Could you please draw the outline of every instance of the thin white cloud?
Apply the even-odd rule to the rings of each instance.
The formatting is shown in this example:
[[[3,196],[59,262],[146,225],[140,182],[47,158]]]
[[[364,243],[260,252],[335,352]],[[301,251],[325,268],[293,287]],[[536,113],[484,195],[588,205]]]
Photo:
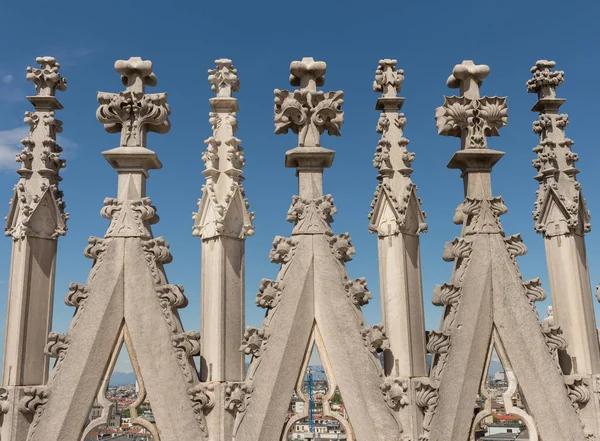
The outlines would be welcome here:
[[[7,130],[0,130],[0,171],[13,171],[18,169],[20,165],[16,161],[16,154],[20,152],[22,148],[20,141],[29,135],[29,128],[25,126]],[[59,135],[58,140],[59,145],[64,148],[64,152],[61,156],[68,159],[74,157],[74,151],[77,147],[77,144],[71,140],[63,136]]]
[[[20,145],[20,140],[28,136],[29,132],[28,127],[21,127],[13,129],[0,131],[0,170],[15,170],[19,168],[15,160],[16,158],[16,154],[21,150]]]
[[[9,74],[1,77],[0,81],[3,83],[8,84],[12,82],[14,78],[13,77],[13,76]]]

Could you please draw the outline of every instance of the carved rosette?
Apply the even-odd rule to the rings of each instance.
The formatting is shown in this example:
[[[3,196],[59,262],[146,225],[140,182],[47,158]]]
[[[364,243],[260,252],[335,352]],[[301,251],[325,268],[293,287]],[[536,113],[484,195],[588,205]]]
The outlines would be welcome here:
[[[5,225],[5,234],[18,241],[26,237],[35,237],[54,240],[65,234],[67,229],[66,222],[69,216],[65,211],[66,204],[62,200],[63,194],[58,187],[60,180],[59,171],[66,166],[66,161],[59,157],[63,149],[56,143],[56,134],[62,132],[62,122],[56,118],[55,111],[63,108],[55,95],[57,90],[66,91],[66,79],[59,74],[59,65],[53,57],[39,57],[35,60],[41,68],[27,67],[27,80],[35,83],[36,95],[27,98],[35,107],[34,111],[25,112],[24,123],[29,126],[29,135],[21,141],[24,149],[16,155],[16,162],[22,164],[17,172],[21,177],[15,187]]]
[[[227,382],[225,388],[225,409],[233,414],[244,413],[248,406],[253,388],[250,384],[243,382]]]
[[[291,206],[287,214],[287,221],[295,223],[292,235],[305,234],[324,234],[333,235],[330,225],[333,221],[333,217],[337,212],[332,195],[328,194],[311,200],[305,199],[294,195]]]
[[[386,402],[390,408],[397,410],[406,406],[410,402],[408,393],[409,383],[409,379],[405,378],[391,377],[386,377],[380,388]]]
[[[532,111],[539,112],[539,118],[533,124],[533,132],[540,136],[540,142],[533,150],[537,157],[532,163],[538,172],[535,178],[540,184],[533,214],[536,232],[540,233],[547,237],[568,234],[582,235],[591,230],[591,220],[582,193],[581,184],[575,179],[578,171],[575,165],[579,158],[572,150],[573,141],[566,137],[565,128],[568,124],[568,115],[559,113],[559,109],[566,100],[556,97],[556,87],[564,82],[564,71],[552,71],[555,66],[554,61],[539,60],[531,70],[534,77],[527,82],[528,92],[537,94],[538,100]]]

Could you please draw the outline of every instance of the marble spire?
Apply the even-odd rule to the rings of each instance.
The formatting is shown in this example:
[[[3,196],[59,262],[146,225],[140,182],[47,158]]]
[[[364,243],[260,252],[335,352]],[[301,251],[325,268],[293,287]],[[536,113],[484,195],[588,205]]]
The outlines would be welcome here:
[[[385,372],[390,386],[394,381],[409,386],[413,377],[427,377],[427,370],[420,254],[419,235],[426,230],[425,215],[420,206],[421,202],[416,193],[417,186],[411,181],[412,163],[416,155],[407,149],[410,140],[404,137],[405,115],[400,113],[405,99],[398,96],[404,81],[403,69],[396,70],[397,60],[385,59],[379,61],[372,90],[382,95],[377,99],[375,109],[381,111],[376,130],[381,135],[373,162],[378,171],[378,178],[381,182],[377,187],[369,216],[369,231],[377,233],[381,298],[383,322],[390,345],[383,353]],[[418,420],[415,406],[403,406],[397,409],[405,431],[410,432],[417,438]]]
[[[526,84],[528,92],[536,94],[538,99],[532,110],[539,113],[539,117],[533,124],[533,132],[540,137],[539,143],[533,150],[538,156],[532,163],[538,172],[535,178],[539,183],[533,216],[535,223],[535,230],[544,237],[552,302],[553,323],[561,328],[568,346],[559,353],[561,368],[574,381],[584,381],[591,391],[597,390],[595,375],[600,374],[600,348],[595,317],[584,235],[591,230],[590,216],[582,192],[582,187],[576,177],[579,172],[575,165],[579,157],[572,149],[574,142],[566,136],[565,131],[569,121],[568,115],[559,112],[566,99],[557,97],[556,88],[564,82],[564,71],[554,70],[555,61],[540,60],[530,69],[533,76]],[[594,428],[594,433],[598,434],[598,405],[590,404],[581,409],[580,415],[586,422],[587,430]]]
[[[83,254],[94,261],[86,284],[71,283],[64,303],[77,309],[66,334],[49,333],[45,353],[57,359],[47,384],[26,389],[18,410],[31,421],[26,441],[75,441],[86,438],[91,431],[106,423],[112,403],[104,396],[110,375],[123,345],[127,348],[139,388],[138,398],[130,407],[132,424],[142,426],[158,441],[208,439],[204,410],[212,403],[199,380],[192,358],[200,352],[199,332],[183,330],[177,310],[187,305],[182,286],[168,283],[164,267],[172,258],[168,244],[162,237],[154,238],[150,224],[157,223],[156,209],[146,195],[146,182],[149,170],[162,168],[157,154],[146,146],[148,132],[167,133],[170,128],[167,93],[146,93],[146,87],[157,85],[151,61],[134,57],[127,60],[117,60],[115,67],[127,89],[118,93],[98,93],[97,117],[108,132],[120,134],[120,146],[102,153],[118,174],[117,198],[105,198],[101,214],[110,224],[103,238],[91,237]],[[137,409],[146,398],[151,402],[155,423],[142,418]],[[99,418],[89,421],[90,408],[95,399],[104,409]]]
[[[52,324],[57,246],[57,239],[66,233],[68,215],[64,210],[63,193],[57,188],[60,181],[59,170],[65,166],[65,161],[59,157],[62,149],[57,142],[57,133],[62,133],[62,124],[55,112],[63,108],[56,95],[56,91],[66,91],[67,80],[59,74],[60,65],[53,57],[46,56],[35,59],[40,68],[28,67],[26,79],[34,84],[36,95],[26,97],[35,108],[25,113],[24,123],[29,126],[29,135],[21,141],[24,149],[17,154],[19,180],[15,187],[6,221],[6,235],[13,239],[9,280],[7,318],[3,362],[2,386],[13,404],[18,402],[26,387],[43,385],[47,381],[49,369],[49,361],[43,350]],[[28,424],[16,410],[16,406],[12,405],[2,427],[2,438],[17,441],[24,439]]]
[[[240,382],[244,379],[245,367],[245,354],[239,350],[245,328],[245,238],[254,234],[253,213],[249,211],[249,205],[244,193],[242,170],[245,166],[245,158],[240,139],[235,136],[238,128],[237,120],[238,102],[233,93],[239,91],[239,77],[230,59],[217,59],[215,68],[208,71],[208,79],[215,96],[209,99],[211,110],[208,120],[212,126],[212,134],[205,142],[207,148],[202,154],[206,182],[203,187],[198,212],[194,214],[193,235],[202,239],[201,275],[201,333],[203,337],[201,356],[200,376],[214,391],[217,402],[206,418],[212,435],[224,439],[232,433],[235,414],[231,401],[240,390]],[[230,412],[225,410],[231,404]]]
[[[507,412],[520,416],[528,428],[530,439],[542,438],[546,441],[585,440],[585,435],[558,363],[557,351],[565,346],[559,327],[542,324],[533,303],[546,297],[539,279],[523,280],[516,258],[527,252],[519,234],[506,237],[498,217],[508,211],[501,198],[492,196],[491,172],[494,165],[505,153],[488,148],[487,137],[499,135],[499,131],[507,122],[506,98],[481,96],[478,89],[491,70],[485,65],[477,65],[469,60],[456,65],[447,83],[450,88],[459,88],[460,96],[445,97],[445,103],[435,111],[439,135],[461,138],[461,149],[453,155],[448,167],[461,170],[464,182],[465,198],[455,211],[454,222],[462,226],[462,235],[445,245],[443,259],[454,263],[451,281],[435,287],[433,303],[445,307],[440,329],[429,332],[427,347],[433,358],[430,376],[417,387],[416,403],[423,409],[423,439],[446,441],[469,439],[482,420],[491,414],[491,407],[486,406],[474,419],[472,406],[478,394],[489,398],[484,377],[494,348],[508,377],[510,391],[519,390],[526,405],[525,410],[513,406],[509,394],[503,398]]]
[[[402,428],[391,408],[404,405],[406,394],[402,384],[386,384],[378,354],[389,346],[382,325],[366,326],[361,309],[371,297],[364,278],[350,279],[344,265],[355,252],[348,233],[334,235],[331,226],[336,211],[331,194],[323,194],[323,172],[333,164],[334,152],[321,146],[321,137],[325,132],[339,136],[343,118],[343,91],[323,92],[317,88],[324,85],[326,63],[307,58],[290,63],[290,83],[300,88],[293,91],[275,89],[275,134],[292,132],[298,135],[298,146],[286,152],[285,166],[296,169],[300,193],[294,197],[286,219],[295,224],[290,238],[276,236],[270,256],[271,262],[282,265],[276,280],[263,279],[255,302],[267,311],[261,328],[247,327],[241,349],[253,357],[245,381],[248,403],[241,408],[237,416],[233,439],[237,441],[278,441],[295,423],[308,415],[300,413],[288,416],[289,402],[293,392],[302,397],[302,380],[315,345],[328,378],[328,394],[323,401],[323,413],[339,421],[349,439],[380,440],[400,440]],[[340,391],[349,416],[349,421],[331,410],[328,403],[337,387]]]

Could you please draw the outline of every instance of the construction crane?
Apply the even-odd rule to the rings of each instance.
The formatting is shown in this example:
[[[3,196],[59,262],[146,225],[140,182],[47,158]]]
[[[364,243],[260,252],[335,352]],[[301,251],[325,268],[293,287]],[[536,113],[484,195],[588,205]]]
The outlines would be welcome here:
[[[309,366],[307,369],[307,383],[308,387],[309,407],[309,432],[314,434],[314,408],[313,385],[313,375],[312,368]]]

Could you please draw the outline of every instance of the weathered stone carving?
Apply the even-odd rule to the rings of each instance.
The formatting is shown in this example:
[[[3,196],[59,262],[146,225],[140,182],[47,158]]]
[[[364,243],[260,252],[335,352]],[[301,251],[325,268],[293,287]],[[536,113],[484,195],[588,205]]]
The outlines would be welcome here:
[[[385,330],[383,325],[379,324],[364,328],[361,332],[365,345],[371,353],[376,354],[380,353],[389,348],[389,343],[387,338],[385,334]]]
[[[85,285],[74,283],[70,283],[68,289],[69,287],[69,292],[65,296],[64,302],[67,306],[71,306],[77,308],[81,307],[89,295],[89,290]]]
[[[351,301],[351,302],[359,307],[361,307],[369,303],[369,302],[373,297],[367,287],[367,283],[366,278],[363,277],[352,280],[349,280],[344,283],[344,286]]]
[[[284,286],[283,282],[276,280],[262,279],[260,284],[259,293],[257,294],[255,302],[257,306],[264,308],[272,309],[276,307],[280,300],[283,290]]]
[[[297,241],[292,238],[285,238],[281,236],[276,236],[273,242],[273,248],[270,253],[269,257],[272,263],[279,264],[285,264],[289,262],[293,258],[295,249],[297,245]]]
[[[551,325],[546,323],[542,325],[542,331],[545,337],[547,346],[555,361],[558,369],[560,372],[561,370],[558,353],[559,350],[567,350],[568,344],[563,335],[560,325]]]
[[[292,63],[291,68],[290,83],[294,86],[299,86],[303,89],[292,91],[275,89],[275,134],[288,133],[288,129],[298,135],[298,143],[299,147],[308,146],[320,146],[320,135],[326,131],[330,135],[341,136],[340,127],[343,123],[343,112],[341,108],[343,102],[343,92],[324,92],[316,90],[316,86],[323,85],[326,66],[325,62],[316,62],[311,58],[303,58],[301,62],[296,61]]]
[[[207,72],[209,73],[208,80],[211,85],[211,90],[215,92],[217,97],[231,97],[233,92],[239,92],[239,79],[237,75],[237,69],[233,68],[232,61],[228,59],[219,59],[215,61],[216,69],[211,69]]]
[[[187,392],[190,400],[197,420],[205,436],[208,435],[208,431],[206,418],[206,414],[210,412],[215,407],[215,385],[212,383],[206,383],[200,382],[189,388]]]
[[[239,350],[242,351],[247,355],[251,355],[256,358],[259,358],[265,350],[267,345],[268,339],[270,334],[269,331],[263,328],[256,328],[247,326],[243,336],[242,343]]]
[[[175,350],[179,362],[187,381],[191,383],[194,381],[195,376],[192,371],[192,366],[191,357],[200,354],[200,333],[196,331],[188,331],[171,336],[171,342]]]
[[[127,200],[123,201],[113,198],[106,198],[104,201],[104,206],[101,212],[102,217],[109,219],[111,223],[104,238],[113,237],[138,237],[148,239],[152,236],[148,225],[157,223],[159,219],[156,213],[156,208],[152,206],[150,198],[144,198],[137,200]]]
[[[66,353],[70,343],[70,338],[65,334],[60,334],[53,332],[51,332],[48,337],[48,342],[44,352],[50,357],[59,359],[59,361],[63,359]]]
[[[408,391],[409,383],[408,379],[402,378],[386,377],[380,388],[384,396],[386,401],[391,408],[396,410],[409,404],[410,400],[409,401]]]
[[[330,225],[333,221],[333,217],[337,212],[332,195],[328,194],[315,199],[309,200],[296,196],[293,197],[292,204],[287,214],[287,220],[296,224],[291,235],[304,234],[332,234]]]
[[[329,241],[332,253],[334,254],[336,258],[342,262],[346,262],[352,260],[352,255],[356,253],[354,246],[352,245],[349,233],[342,233],[342,234],[332,237]]]
[[[526,295],[533,307],[534,302],[541,301],[545,300],[547,296],[545,291],[542,287],[540,278],[536,278],[523,282],[523,287],[524,285],[526,291]]]
[[[433,416],[438,405],[439,395],[438,386],[434,385],[427,380],[425,380],[416,382],[416,391],[415,404],[423,411],[422,433],[419,437],[419,441],[428,441],[430,438],[430,433]]]
[[[97,111],[97,119],[104,124],[105,130],[109,133],[121,133],[121,146],[132,147],[146,147],[146,135],[148,131],[164,134],[170,130],[170,123],[168,117],[171,111],[170,106],[166,103],[167,93],[145,94],[144,85],[153,86],[157,83],[156,77],[152,72],[152,62],[137,57],[133,57],[126,61],[121,60],[115,61],[115,69],[120,75],[123,83],[128,89],[117,94],[98,92],[98,99],[100,106]]]
[[[569,375],[565,377],[565,385],[566,385],[569,397],[575,410],[578,412],[588,403],[591,397],[591,394],[587,380],[583,377],[578,375]]]
[[[253,387],[247,383],[241,382],[230,382],[226,384],[225,393],[225,409],[233,413],[242,413],[246,411],[248,404],[250,400]]]
[[[43,407],[47,402],[49,395],[49,391],[47,387],[41,386],[39,387],[29,387],[25,389],[23,394],[24,396],[22,400],[19,404],[19,410],[23,413],[32,413],[34,414],[43,412]]]

